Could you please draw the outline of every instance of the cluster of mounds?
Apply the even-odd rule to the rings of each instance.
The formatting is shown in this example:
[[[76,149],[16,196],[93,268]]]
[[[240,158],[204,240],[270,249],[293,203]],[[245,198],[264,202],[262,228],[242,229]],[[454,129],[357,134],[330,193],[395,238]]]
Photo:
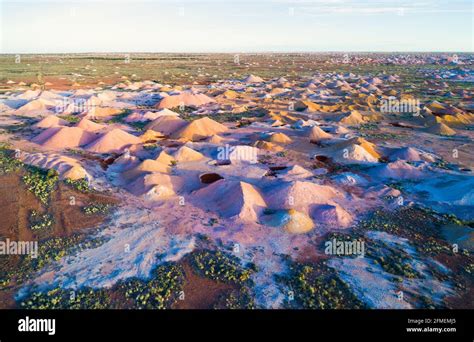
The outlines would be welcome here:
[[[19,208],[31,234],[49,230],[74,219],[85,223],[110,211],[109,201],[91,201],[90,184],[115,193],[127,203],[127,208],[112,218],[106,243],[99,239],[90,253],[61,247],[52,258],[61,263],[54,276],[65,283],[49,292],[34,291],[20,301],[22,308],[101,308],[118,307],[151,308],[191,307],[199,301],[216,308],[290,307],[319,308],[410,307],[450,306],[445,301],[464,290],[452,288],[450,275],[441,276],[442,266],[430,264],[431,254],[421,250],[419,233],[427,240],[426,247],[445,250],[442,240],[456,241],[465,251],[463,257],[449,258],[435,253],[437,262],[468,272],[472,249],[472,232],[458,226],[431,239],[426,231],[411,233],[414,227],[381,220],[378,228],[363,219],[377,208],[388,213],[420,205],[447,210],[466,222],[473,219],[472,159],[444,161],[454,150],[468,156],[474,120],[471,91],[454,88],[448,102],[430,99],[428,95],[447,89],[440,80],[417,85],[408,95],[402,89],[403,78],[395,74],[381,73],[362,75],[327,72],[309,76],[261,77],[254,75],[217,81],[208,85],[172,86],[150,81],[120,83],[106,89],[58,91],[32,90],[7,93],[0,102],[2,116],[17,116],[34,124],[11,132],[13,150],[0,164],[0,168],[7,171],[25,169],[21,179],[29,193],[43,203],[31,207],[32,212]],[[332,237],[332,232],[345,232],[336,239],[359,238],[372,244],[364,258],[325,255],[315,241]],[[78,212],[63,208],[41,208],[49,203],[65,201],[70,192],[80,192]],[[193,238],[203,233],[219,245],[208,249],[195,247]],[[71,285],[70,273],[75,273],[75,284],[81,288],[75,301],[67,300],[65,284]],[[207,298],[185,283],[187,278],[213,290],[212,298]],[[113,259],[130,240],[140,249],[119,260]],[[415,294],[398,303],[393,293],[403,287]],[[425,288],[432,286],[440,292],[429,306]],[[280,287],[294,290],[295,300],[282,299]],[[408,109],[393,103],[417,100],[415,90],[422,99]],[[242,252],[223,253],[232,244],[240,246]],[[104,257],[120,270],[113,272],[105,264]],[[51,262],[51,258],[34,267],[35,272]],[[182,302],[179,297],[182,290],[192,295]],[[66,260],[60,257],[74,253],[81,256]],[[241,267],[250,260],[256,260],[253,267]],[[13,275],[9,272],[4,283],[9,285]],[[38,283],[57,285],[44,280],[44,273]],[[309,261],[299,262],[304,253]],[[379,291],[371,284],[381,283]],[[27,263],[22,269],[31,270]]]

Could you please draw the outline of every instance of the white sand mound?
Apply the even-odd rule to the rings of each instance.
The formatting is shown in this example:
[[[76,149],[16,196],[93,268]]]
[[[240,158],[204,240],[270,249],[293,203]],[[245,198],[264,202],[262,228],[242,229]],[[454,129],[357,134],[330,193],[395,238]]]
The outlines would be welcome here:
[[[68,178],[74,180],[86,178],[90,179],[90,176],[77,160],[66,156],[62,156],[58,154],[31,153],[22,153],[20,159],[26,164],[36,166],[45,169],[53,169],[57,171],[61,179]]]
[[[175,160],[173,157],[164,151],[161,151],[155,160],[169,166],[172,165]]]
[[[87,112],[87,117],[95,118],[96,117],[104,118],[109,117],[123,113],[122,112],[122,110],[118,108],[106,107],[91,107]]]
[[[32,127],[38,128],[42,128],[43,129],[47,128],[63,126],[67,125],[67,121],[61,119],[55,115],[49,115],[41,120]]]
[[[165,115],[167,116],[162,116],[151,122],[145,126],[145,129],[150,129],[161,133],[166,136],[168,136],[186,126],[188,122],[178,117],[170,115]]]
[[[124,131],[120,129],[114,129],[104,134],[93,142],[88,145],[85,149],[90,152],[101,153],[106,153],[119,152],[128,146],[141,143],[141,139]]]
[[[56,102],[42,99],[37,99],[31,101],[14,111],[15,116],[16,115],[29,116],[35,116],[41,114],[52,114],[52,113],[49,109],[49,108],[54,109],[55,105],[55,103]]]
[[[400,148],[396,150],[390,154],[389,159],[392,161],[400,160],[411,161],[421,161],[422,159],[418,150],[412,147],[403,147],[405,148]]]
[[[423,176],[423,174],[419,168],[413,166],[402,160],[398,160],[381,166],[377,168],[373,171],[375,176],[386,178],[401,179],[408,179],[419,178]]]
[[[294,179],[301,179],[313,177],[314,175],[312,172],[304,168],[299,165],[293,165],[280,171],[277,171],[277,177],[291,180]]]
[[[143,114],[141,113],[135,112],[129,115],[125,118],[125,122],[140,122],[151,121],[155,120],[160,117],[164,116],[168,116],[168,115],[177,117],[180,115],[179,114],[165,108],[156,112],[153,112],[149,111]]]
[[[349,115],[343,118],[339,121],[340,124],[349,125],[358,125],[365,122],[365,121],[362,115],[358,111],[354,110],[349,114]]]
[[[310,128],[308,136],[311,142],[317,142],[323,140],[331,139],[332,137],[332,135],[328,133],[327,133],[317,126],[314,126]]]
[[[204,155],[197,151],[193,150],[193,149],[186,146],[182,146],[173,154],[173,158],[178,162],[189,162],[196,161],[200,160],[204,158]]]
[[[332,203],[333,200],[342,199],[344,194],[329,186],[321,185],[306,181],[286,181],[284,182],[280,182],[265,189],[264,193],[269,208],[276,209],[295,209],[298,211],[308,214],[311,206],[317,204],[323,204]]]
[[[72,148],[82,146],[87,144],[91,142],[95,137],[95,135],[80,128],[76,127],[52,127],[47,129],[43,132],[34,138],[32,141],[44,147],[49,148],[55,149]]]
[[[190,123],[174,133],[172,137],[176,139],[180,139],[189,141],[198,140],[220,133],[227,131],[227,127],[207,117],[205,117],[200,119],[192,121]]]
[[[95,132],[104,129],[106,126],[94,122],[86,118],[82,118],[76,125],[76,127],[82,128],[83,130],[91,132]]]
[[[243,221],[252,222],[256,222],[263,209],[266,207],[265,201],[258,190],[252,185],[241,181],[221,179],[196,192],[193,196],[200,206],[206,209],[210,209],[224,217],[233,218],[238,218]]]
[[[282,228],[288,232],[294,234],[301,234],[306,233],[314,229],[314,223],[310,217],[307,214],[299,212],[293,209],[287,210],[276,210],[267,214],[261,216],[261,223],[268,226],[273,227],[278,227]]]
[[[245,78],[243,80],[244,83],[261,83],[265,81],[262,78],[251,74]]]
[[[176,95],[171,95],[162,99],[156,107],[160,109],[167,108],[176,108],[181,106],[194,107],[198,107],[205,104],[215,102],[213,99],[204,94],[201,94],[190,91],[186,91]]]
[[[438,135],[448,136],[452,136],[456,134],[456,131],[450,128],[450,127],[443,123],[434,123],[433,125],[429,126],[426,130],[427,132]]]
[[[175,195],[179,192],[183,185],[183,181],[180,177],[156,172],[155,173],[143,174],[130,184],[126,186],[127,190],[138,196],[142,196],[150,200],[161,200]]]
[[[316,222],[320,224],[327,225],[336,228],[346,228],[350,226],[353,222],[353,218],[350,213],[349,213],[338,204],[322,204],[314,207],[311,211],[311,215]]]
[[[273,143],[288,144],[292,142],[292,139],[285,134],[280,132],[276,133],[274,133],[268,136],[265,140],[266,140]]]
[[[171,169],[168,165],[155,160],[147,159],[135,167],[123,173],[122,176],[125,180],[131,180],[138,177],[144,173],[152,173],[156,172],[165,173],[170,173]]]
[[[235,146],[231,146],[229,150],[229,154],[226,159],[226,156],[220,156],[219,152],[216,159],[220,160],[225,160],[227,159],[233,163],[242,162],[240,161],[247,162],[254,164],[258,162],[259,149],[255,147],[246,145],[239,145]],[[225,148],[221,150],[225,153]]]
[[[376,145],[362,138],[358,137],[344,141],[328,148],[321,154],[329,156],[336,162],[347,164],[354,163],[375,163],[379,161],[380,155],[377,151]]]
[[[208,143],[217,144],[221,144],[224,140],[224,138],[223,138],[218,135],[215,134],[211,136],[206,140]]]

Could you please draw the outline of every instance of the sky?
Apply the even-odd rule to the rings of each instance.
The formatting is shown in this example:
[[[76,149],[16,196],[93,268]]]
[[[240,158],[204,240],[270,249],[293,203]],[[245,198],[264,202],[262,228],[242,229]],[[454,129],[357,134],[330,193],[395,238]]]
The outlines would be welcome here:
[[[474,52],[473,0],[238,0],[136,0],[83,0],[0,0],[0,53],[146,52],[302,52],[335,51],[347,52],[360,51],[425,51]]]

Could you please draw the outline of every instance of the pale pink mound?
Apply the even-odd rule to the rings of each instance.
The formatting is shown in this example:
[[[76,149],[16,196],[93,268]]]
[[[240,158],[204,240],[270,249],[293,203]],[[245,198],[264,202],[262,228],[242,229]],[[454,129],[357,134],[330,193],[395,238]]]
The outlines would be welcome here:
[[[86,118],[82,118],[75,126],[81,128],[86,131],[93,132],[98,131],[106,127],[106,126],[96,123]]]
[[[80,128],[76,127],[53,127],[47,129],[43,132],[34,138],[32,141],[44,147],[53,149],[72,148],[82,146],[87,144],[91,142],[95,137],[95,135]]]
[[[175,132],[184,127],[188,124],[187,121],[175,116],[170,115],[166,115],[160,117],[153,121],[148,124],[145,128],[147,130],[151,129],[151,130],[162,133],[164,135],[168,136]]]
[[[231,218],[238,218],[244,221],[251,222],[256,222],[266,205],[265,201],[257,188],[252,185],[242,181],[221,179],[196,192],[193,197],[196,201],[197,205],[205,209],[209,209],[220,214],[221,216]]]
[[[360,113],[360,112],[354,110],[347,116],[343,118],[339,121],[339,123],[347,125],[358,125],[365,122],[364,118],[363,117]]]
[[[144,173],[154,173],[152,172],[169,173],[171,168],[165,164],[155,160],[147,159],[135,167],[123,173],[122,176],[125,179],[131,180],[139,176]]]
[[[49,115],[41,120],[32,127],[38,128],[42,128],[42,129],[54,127],[65,126],[68,122],[62,119],[61,119],[55,115]]]
[[[311,216],[317,223],[333,227],[344,228],[348,227],[353,223],[353,218],[350,213],[349,213],[338,204],[324,204],[315,206],[312,210]]]
[[[390,160],[394,161],[398,160],[413,161],[421,161],[422,159],[419,152],[414,148],[410,147],[404,147],[406,148],[401,148],[390,154]]]
[[[183,187],[183,180],[179,177],[161,173],[151,173],[147,174],[143,174],[125,188],[129,191],[138,196],[143,196],[150,200],[158,200],[167,198],[176,194]]]
[[[80,179],[86,178],[90,177],[85,170],[78,161],[72,158],[66,156],[62,156],[58,154],[28,153],[22,153],[20,158],[25,164],[32,165],[45,169],[53,169],[57,171],[61,179],[67,178],[75,180]]]
[[[158,109],[167,108],[174,108],[182,106],[194,107],[198,107],[205,104],[215,102],[214,100],[206,95],[197,93],[190,91],[186,91],[176,95],[172,95],[168,96],[161,100],[157,106]]]
[[[42,114],[46,114],[50,113],[49,109],[47,108],[54,108],[55,104],[53,101],[46,100],[42,99],[37,99],[29,102],[16,110],[15,110],[14,114],[19,115],[33,116],[35,115]]]
[[[344,197],[342,193],[332,187],[324,185],[321,185],[306,181],[284,181],[265,189],[265,197],[269,208],[276,209],[294,209],[308,214],[311,206],[315,204],[327,204]]]
[[[98,153],[105,153],[120,152],[125,148],[132,145],[141,143],[141,139],[122,130],[118,129],[114,129],[104,134],[86,147],[85,149],[88,151]]]
[[[378,169],[376,175],[383,177],[397,179],[403,179],[418,178],[424,176],[420,169],[409,164],[402,160],[397,160],[397,161],[389,163],[383,166]]]
[[[204,155],[199,152],[192,149],[186,146],[183,146],[177,150],[173,155],[173,159],[177,161],[178,162],[189,162],[196,161],[200,160],[204,158]]]
[[[188,140],[188,141],[204,139],[204,138],[212,136],[216,134],[224,132],[228,130],[227,127],[207,117],[206,117],[190,122],[190,123],[174,133],[172,137],[176,139]]]
[[[310,138],[310,141],[312,141],[316,142],[322,140],[331,139],[332,137],[332,135],[324,131],[320,128],[317,126],[313,126],[309,131],[308,137]]]

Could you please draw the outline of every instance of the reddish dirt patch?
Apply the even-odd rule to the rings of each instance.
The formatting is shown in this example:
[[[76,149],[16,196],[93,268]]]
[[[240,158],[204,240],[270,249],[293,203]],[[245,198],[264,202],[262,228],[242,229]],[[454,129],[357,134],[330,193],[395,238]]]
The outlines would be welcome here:
[[[212,309],[214,304],[220,296],[231,291],[236,288],[236,286],[212,280],[201,276],[194,271],[188,261],[184,261],[183,266],[185,274],[185,282],[183,288],[185,296],[185,300],[179,300],[174,304],[173,309]]]
[[[36,240],[53,237],[62,237],[69,236],[75,232],[87,228],[92,228],[96,227],[105,219],[105,215],[88,215],[84,214],[81,208],[90,203],[102,203],[115,204],[119,201],[111,197],[96,193],[84,194],[74,190],[65,185],[60,183],[52,195],[49,205],[45,206],[30,192],[26,189],[21,179],[21,173],[12,173],[0,176],[0,211],[3,213],[0,216],[0,238],[8,238],[12,240],[26,240],[24,241]],[[37,233],[33,232],[30,228],[29,218],[31,210],[35,210],[41,213],[50,213],[54,218],[54,223],[52,228],[45,232]],[[74,197],[75,204],[71,205],[71,197]]]

